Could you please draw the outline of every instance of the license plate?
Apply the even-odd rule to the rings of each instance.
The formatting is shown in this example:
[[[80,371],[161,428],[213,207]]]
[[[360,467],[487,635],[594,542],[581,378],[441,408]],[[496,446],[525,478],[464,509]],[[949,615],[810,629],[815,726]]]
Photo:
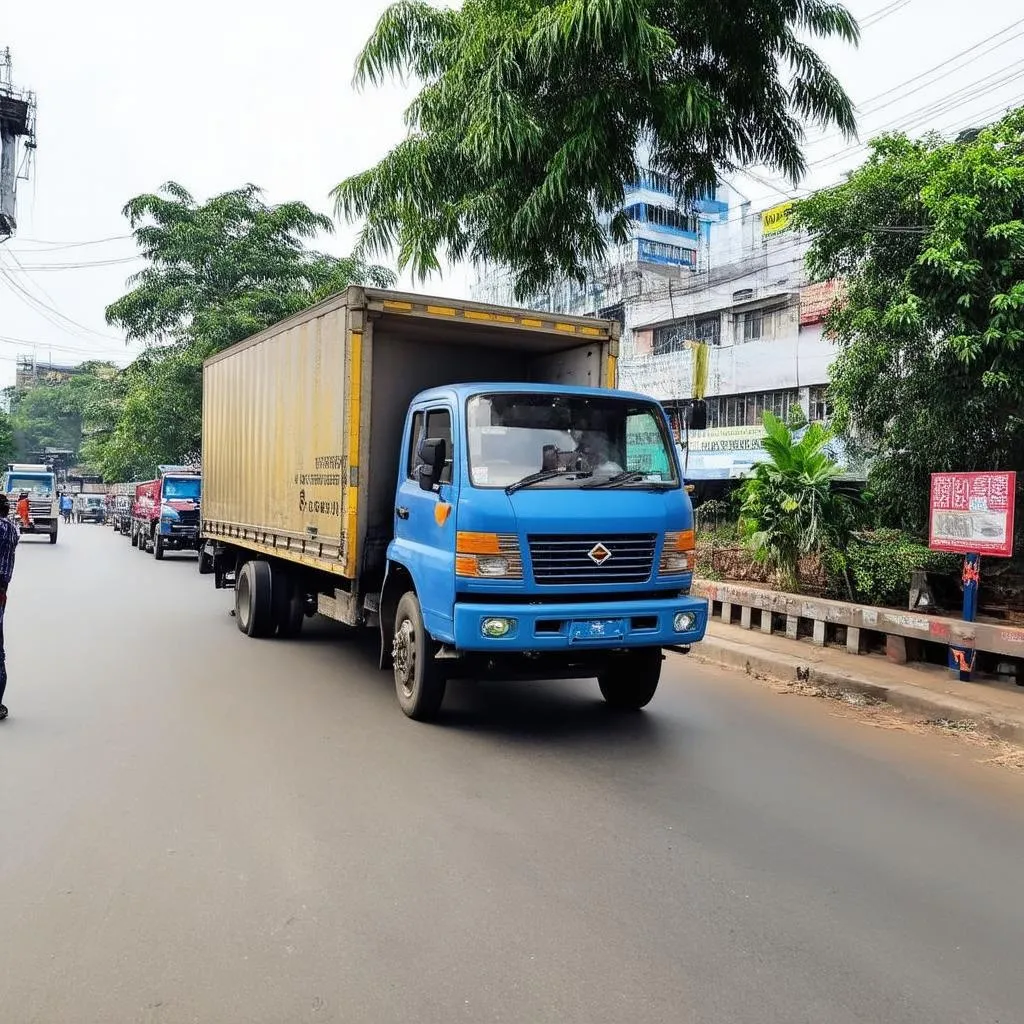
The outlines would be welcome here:
[[[601,620],[587,620],[573,622],[571,638],[575,641],[602,640],[610,638],[614,639],[621,638],[624,634],[623,620],[599,619]]]

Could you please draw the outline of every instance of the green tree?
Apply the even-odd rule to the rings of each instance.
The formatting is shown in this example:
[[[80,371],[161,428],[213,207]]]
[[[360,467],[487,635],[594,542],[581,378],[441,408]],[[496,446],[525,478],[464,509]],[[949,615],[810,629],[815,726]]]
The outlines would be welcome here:
[[[831,372],[835,426],[874,457],[869,480],[883,522],[920,531],[926,523],[930,473],[938,471],[1024,468],[1024,109],[961,141],[951,142],[932,135],[917,142],[898,134],[874,140],[870,157],[845,183],[799,203],[796,221],[815,234],[807,265],[815,280],[843,279],[845,299],[832,307],[826,326],[841,348]]]
[[[96,406],[109,423],[85,448],[107,479],[129,479],[152,475],[157,464],[181,462],[198,455],[201,437],[202,362],[205,358],[355,283],[388,288],[396,283],[394,272],[356,257],[334,257],[309,248],[310,240],[333,229],[330,219],[299,202],[268,206],[253,184],[198,203],[184,187],[171,181],[157,193],[134,197],[123,209],[148,266],[130,280],[130,291],[106,309],[108,322],[123,329],[128,339],[147,341],[149,349],[111,382]]]
[[[400,268],[410,267],[418,280],[440,269],[440,253],[455,261],[469,258],[511,268],[520,299],[561,278],[585,281],[587,265],[627,238],[630,220],[621,209],[626,185],[638,179],[637,147],[649,150],[649,166],[673,179],[684,204],[712,192],[721,170],[762,163],[796,180],[804,170],[802,121],[836,125],[851,135],[855,122],[849,97],[805,38],[858,40],[857,24],[842,5],[822,0],[467,0],[458,9],[437,7],[426,0],[400,0],[387,8],[357,62],[356,82],[380,83],[392,76],[417,78],[423,85],[406,114],[409,136],[374,167],[339,184],[333,192],[340,216],[366,219],[361,242],[372,255],[396,250]]]
[[[353,283],[389,287],[396,281],[392,271],[354,257],[338,258],[307,248],[307,241],[334,229],[330,219],[299,202],[270,206],[263,201],[261,190],[252,185],[219,195],[199,204],[182,185],[170,181],[157,193],[137,196],[123,208],[148,266],[130,279],[131,291],[106,308],[108,322],[123,329],[129,340],[184,342],[208,355],[253,334]]]
[[[14,460],[16,453],[16,449],[13,426],[10,415],[0,410],[0,466],[5,465],[9,462]]]
[[[766,434],[763,445],[770,460],[754,465],[752,476],[745,481],[740,492],[740,527],[756,558],[778,574],[783,585],[795,589],[798,581],[798,564],[802,557],[845,546],[855,522],[856,505],[851,497],[836,488],[836,481],[842,470],[829,456],[825,449],[832,435],[820,424],[810,424],[797,442],[789,426],[767,411],[764,415]]]

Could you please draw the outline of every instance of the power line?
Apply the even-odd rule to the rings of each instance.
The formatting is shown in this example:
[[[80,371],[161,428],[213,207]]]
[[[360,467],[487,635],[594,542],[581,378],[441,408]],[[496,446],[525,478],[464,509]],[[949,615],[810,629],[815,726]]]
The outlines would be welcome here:
[[[110,335],[106,335],[81,324],[62,313],[54,307],[42,302],[19,283],[6,267],[0,261],[0,275],[25,303],[39,315],[66,333],[85,332],[108,341],[118,341],[122,340]],[[64,321],[77,330],[73,331],[59,321]]]
[[[873,27],[883,20],[901,10],[909,4],[912,0],[894,0],[888,4],[865,16],[859,20],[859,25],[861,29],[865,29]]]

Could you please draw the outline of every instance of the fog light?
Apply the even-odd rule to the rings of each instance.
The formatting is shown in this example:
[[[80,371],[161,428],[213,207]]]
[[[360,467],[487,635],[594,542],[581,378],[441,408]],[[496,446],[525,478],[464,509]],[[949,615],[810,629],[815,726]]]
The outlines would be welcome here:
[[[505,618],[487,618],[482,621],[481,629],[484,636],[490,638],[501,638],[506,636],[513,630],[517,620]]]
[[[696,615],[692,612],[677,612],[674,617],[673,624],[674,630],[681,633],[690,631],[696,626]]]
[[[499,556],[479,556],[477,559],[477,569],[480,576],[487,577],[498,577],[507,576],[509,569],[509,562],[507,558]]]

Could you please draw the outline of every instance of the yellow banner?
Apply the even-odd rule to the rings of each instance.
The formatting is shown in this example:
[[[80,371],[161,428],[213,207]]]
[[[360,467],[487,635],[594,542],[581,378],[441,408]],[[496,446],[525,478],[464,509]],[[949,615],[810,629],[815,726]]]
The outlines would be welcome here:
[[[793,201],[787,201],[762,212],[762,234],[768,236],[785,230],[789,227],[793,205]]]

